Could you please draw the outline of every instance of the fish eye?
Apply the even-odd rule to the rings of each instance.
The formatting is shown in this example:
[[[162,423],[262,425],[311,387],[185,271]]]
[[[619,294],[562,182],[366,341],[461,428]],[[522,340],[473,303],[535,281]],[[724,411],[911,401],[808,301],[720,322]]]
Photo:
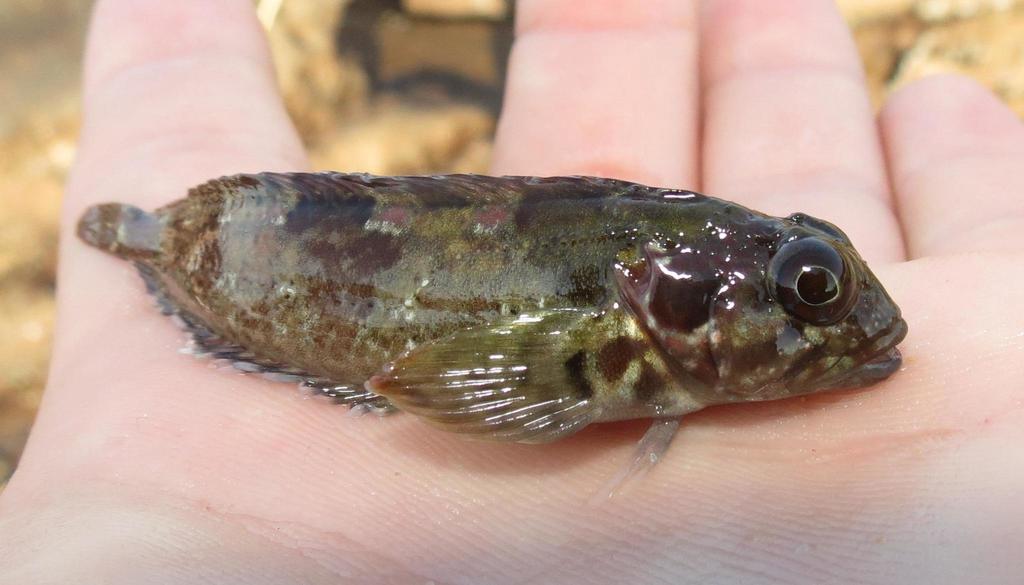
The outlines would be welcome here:
[[[768,273],[773,297],[793,316],[815,325],[828,325],[839,321],[849,312],[856,292],[856,284],[850,276],[843,258],[836,249],[821,239],[811,237],[790,242],[783,245],[770,261]]]

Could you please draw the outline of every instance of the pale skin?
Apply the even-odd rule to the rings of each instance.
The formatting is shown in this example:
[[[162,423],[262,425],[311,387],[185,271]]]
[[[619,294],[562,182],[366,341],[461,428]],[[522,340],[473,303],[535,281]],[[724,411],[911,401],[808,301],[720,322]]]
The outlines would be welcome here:
[[[67,189],[59,287],[59,321],[49,388],[20,468],[0,500],[0,581],[7,583],[841,583],[1017,583],[1024,566],[1024,301],[1024,125],[992,95],[968,79],[947,76],[922,80],[894,94],[876,119],[867,97],[854,44],[833,4],[822,0],[610,1],[520,0],[506,105],[497,133],[494,174],[593,174],[700,190],[777,214],[801,211],[833,220],[845,229],[903,309],[910,327],[903,370],[876,388],[778,402],[715,408],[687,417],[662,462],[625,493],[595,506],[590,497],[624,465],[647,422],[598,425],[561,443],[539,446],[474,443],[431,429],[410,416],[354,417],[284,386],[241,375],[176,352],[184,335],[154,309],[132,268],[72,238],[75,219],[88,204],[122,200],[149,209],[179,198],[189,186],[225,173],[307,169],[305,154],[277,94],[267,50],[249,0],[99,0],[86,59],[85,120],[78,160]]]

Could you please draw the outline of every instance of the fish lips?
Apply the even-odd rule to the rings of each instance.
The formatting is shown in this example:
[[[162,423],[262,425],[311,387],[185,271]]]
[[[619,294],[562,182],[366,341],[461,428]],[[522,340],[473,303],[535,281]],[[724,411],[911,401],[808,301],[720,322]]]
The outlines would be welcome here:
[[[872,385],[887,378],[900,369],[902,365],[902,355],[896,345],[902,341],[907,332],[907,324],[900,318],[891,332],[887,335],[875,346],[881,349],[867,360],[841,377],[831,386],[836,389],[843,388],[856,388]]]
[[[871,359],[852,372],[852,377],[854,377],[856,382],[861,383],[865,385],[885,379],[898,370],[902,364],[902,355],[898,348],[894,347]]]

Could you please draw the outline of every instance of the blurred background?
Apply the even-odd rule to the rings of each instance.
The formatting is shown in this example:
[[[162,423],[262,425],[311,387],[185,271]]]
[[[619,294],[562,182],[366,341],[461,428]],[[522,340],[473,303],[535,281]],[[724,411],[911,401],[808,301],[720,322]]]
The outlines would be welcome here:
[[[512,0],[253,0],[270,38],[286,103],[317,168],[367,171],[382,174],[487,171],[496,113],[500,110],[505,62],[512,38]],[[1,0],[0,5],[0,471],[0,486],[13,471],[30,427],[46,376],[54,312],[57,217],[65,175],[74,159],[79,121],[79,67],[91,0]],[[1024,117],[1024,0],[837,0],[856,36],[876,105],[894,88],[932,72],[951,71],[966,73],[990,86]]]

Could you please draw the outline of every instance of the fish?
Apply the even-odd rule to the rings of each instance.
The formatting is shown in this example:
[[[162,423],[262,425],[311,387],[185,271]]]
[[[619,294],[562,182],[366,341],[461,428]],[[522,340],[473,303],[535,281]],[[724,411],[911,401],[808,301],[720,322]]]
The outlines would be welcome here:
[[[674,188],[658,188],[609,178],[457,175],[387,176],[324,172],[242,174],[214,179],[191,189],[186,197],[151,212],[116,202],[87,208],[76,227],[83,242],[134,264],[164,313],[175,318],[190,333],[194,353],[228,361],[245,371],[293,382],[360,410],[408,412],[435,427],[479,439],[542,444],[567,437],[594,423],[634,419],[672,420],[710,406],[771,400],[871,385],[901,369],[900,343],[908,331],[900,310],[843,232],[835,225],[802,213],[777,218],[722,199]]]

